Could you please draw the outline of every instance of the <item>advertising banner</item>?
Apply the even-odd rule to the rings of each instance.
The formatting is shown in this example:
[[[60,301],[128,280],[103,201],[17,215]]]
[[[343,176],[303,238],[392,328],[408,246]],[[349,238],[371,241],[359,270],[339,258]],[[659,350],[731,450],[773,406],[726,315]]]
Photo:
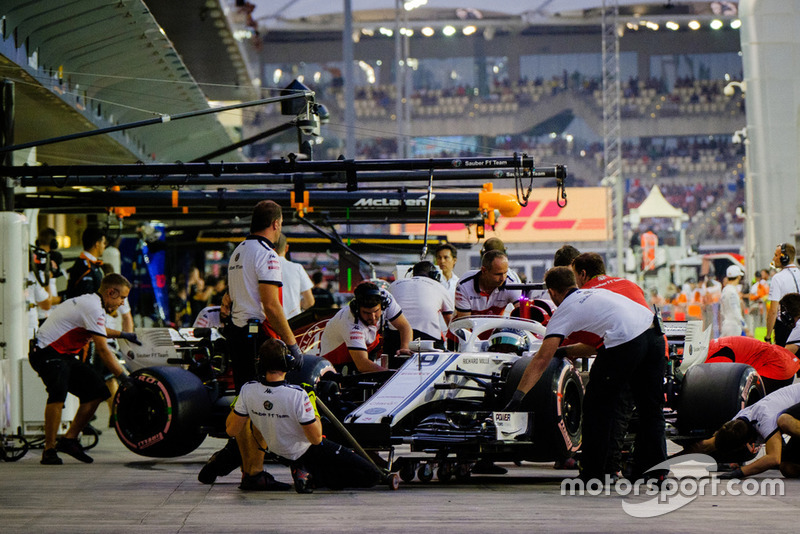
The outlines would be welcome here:
[[[493,231],[490,227],[486,228],[486,237],[496,236],[508,243],[531,242],[553,242],[570,243],[584,241],[603,241],[611,239],[611,204],[610,189],[602,187],[590,187],[588,188],[568,188],[568,203],[563,209],[558,206],[555,188],[533,189],[526,205],[516,217],[500,217]],[[430,234],[447,237],[449,242],[473,243],[477,241],[474,224],[470,229],[460,223],[438,223],[433,217],[429,230]],[[424,234],[424,224],[396,224],[391,226],[391,234],[396,235]],[[515,194],[514,189],[495,189],[499,193]]]

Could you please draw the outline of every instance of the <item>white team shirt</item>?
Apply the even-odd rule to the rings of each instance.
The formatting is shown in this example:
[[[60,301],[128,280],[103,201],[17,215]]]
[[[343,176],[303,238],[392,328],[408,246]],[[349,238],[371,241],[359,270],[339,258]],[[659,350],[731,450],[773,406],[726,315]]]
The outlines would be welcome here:
[[[281,267],[278,255],[274,251],[271,243],[267,239],[260,236],[251,235],[239,244],[234,251],[229,262],[228,273],[229,292],[232,300],[232,322],[239,327],[244,327],[249,319],[257,319],[265,322],[266,317],[260,298],[259,284],[266,283],[282,286]]]
[[[440,281],[441,285],[446,288],[449,293],[451,300],[455,301],[455,291],[460,278],[453,273],[450,279],[448,281],[442,274]]]
[[[735,336],[741,335],[744,323],[740,298],[737,286],[731,285],[725,285],[721,292],[720,303],[720,313],[722,321],[720,337]]]
[[[92,335],[106,336],[106,313],[102,306],[101,297],[96,293],[83,295],[67,300],[55,308],[40,328],[37,337],[37,346],[41,348],[50,346],[61,354],[77,354],[90,339]]]
[[[786,344],[787,345],[791,344],[795,344],[800,345],[800,321],[798,321],[790,333],[787,339]]]
[[[774,275],[771,279],[768,300],[778,303],[782,297],[789,293],[800,293],[800,270],[794,264],[790,264]]]
[[[222,326],[222,321],[220,315],[220,306],[207,306],[199,312],[192,326],[194,328],[214,328]]]
[[[555,310],[546,327],[545,338],[552,337],[570,338],[575,341],[582,341],[583,337],[594,339],[598,337],[602,338],[604,347],[611,348],[627,342],[642,334],[653,324],[654,312],[625,296],[606,289],[578,289],[568,294],[564,300]]]
[[[117,309],[115,315],[106,314],[106,328],[114,330],[122,331],[122,319],[123,315],[131,312],[131,308],[127,296],[121,305]]]
[[[401,315],[403,311],[392,295],[381,288],[381,292],[388,301],[388,306],[382,313],[380,320],[377,325],[367,325],[353,315],[348,305],[344,307],[333,317],[326,324],[320,343],[320,355],[325,358],[333,365],[339,365],[353,361],[348,350],[362,350],[368,352],[374,348],[379,340],[378,334],[387,324]]]
[[[284,312],[287,319],[296,316],[302,312],[301,305],[301,294],[313,288],[313,283],[302,265],[298,263],[292,262],[280,256],[283,287],[282,291]]]
[[[50,297],[58,295],[57,283],[56,278],[51,276],[48,287],[47,292]],[[50,312],[56,305],[52,305],[50,310],[43,310],[37,306],[38,321],[48,318]]]
[[[268,451],[289,460],[295,460],[302,456],[311,445],[301,426],[313,423],[317,419],[307,393],[298,386],[285,384],[283,381],[263,384],[255,380],[243,385],[232,410],[238,415],[248,416],[267,442]]]
[[[456,311],[469,312],[474,315],[502,315],[507,306],[516,303],[522,296],[522,290],[506,290],[506,284],[518,284],[520,279],[509,269],[507,277],[503,284],[488,294],[481,291],[478,284],[479,270],[471,270],[464,274],[456,287],[454,307]]]
[[[28,324],[28,339],[33,338],[39,328],[39,324],[40,313],[46,317],[47,312],[38,308],[38,303],[48,299],[50,296],[47,289],[40,285],[33,272],[28,272],[28,280],[29,284],[25,291],[26,297]]]
[[[745,418],[752,423],[763,440],[767,441],[778,429],[777,419],[784,411],[800,402],[800,384],[793,384],[779,389],[752,405],[741,410],[733,419]]]
[[[440,318],[445,315],[453,314],[453,302],[447,289],[440,283],[426,276],[414,276],[410,278],[405,278],[397,280],[390,285],[389,290],[396,299],[412,329],[423,332],[434,338],[442,338],[442,329],[440,325]]]

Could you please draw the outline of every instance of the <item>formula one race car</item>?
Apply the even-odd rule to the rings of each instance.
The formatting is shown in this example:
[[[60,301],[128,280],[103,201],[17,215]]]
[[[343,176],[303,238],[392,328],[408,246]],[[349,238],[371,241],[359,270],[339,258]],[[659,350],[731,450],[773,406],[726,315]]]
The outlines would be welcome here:
[[[423,342],[414,343],[414,352],[397,371],[341,377],[325,359],[306,352],[303,368],[288,377],[292,382],[311,384],[333,416],[345,425],[324,424],[327,436],[344,443],[352,436],[366,449],[387,452],[393,467],[403,479],[431,480],[435,467],[441,480],[468,476],[476,461],[562,461],[578,453],[581,442],[581,417],[584,386],[580,371],[568,360],[554,359],[534,389],[524,399],[522,412],[500,412],[509,400],[546,330],[539,322],[519,318],[471,316],[453,321],[449,329],[459,341],[458,351],[434,350]],[[135,453],[153,457],[171,457],[186,454],[197,448],[206,436],[225,437],[224,422],[233,398],[232,382],[225,366],[223,338],[209,329],[145,329],[138,332],[144,346],[125,345],[122,350],[138,386],[121,392],[115,399],[115,426],[122,442]],[[667,323],[670,357],[665,396],[670,439],[682,444],[707,437],[741,408],[763,397],[762,381],[753,368],[737,364],[697,364],[704,359],[707,340],[692,323]],[[403,457],[393,457],[398,445],[407,445],[411,450]],[[306,329],[313,333],[324,329],[324,321]],[[314,349],[313,335],[303,349]],[[630,429],[635,432],[635,417]]]

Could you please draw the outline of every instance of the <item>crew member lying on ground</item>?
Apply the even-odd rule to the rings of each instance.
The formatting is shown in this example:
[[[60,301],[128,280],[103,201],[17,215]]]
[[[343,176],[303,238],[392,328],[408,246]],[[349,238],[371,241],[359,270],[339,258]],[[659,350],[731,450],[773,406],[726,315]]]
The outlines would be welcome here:
[[[260,348],[257,361],[259,382],[253,381],[244,385],[226,422],[226,430],[229,436],[236,436],[249,428],[262,449],[266,449],[289,462],[296,492],[311,493],[314,487],[327,487],[331,489],[341,489],[346,487],[369,488],[380,482],[381,474],[370,462],[346,448],[323,437],[321,423],[316,411],[315,401],[299,386],[289,385],[284,382],[289,367],[287,346],[281,340],[267,339]],[[270,491],[285,489],[286,485],[279,482],[263,471],[263,456],[243,457],[243,479],[241,489]],[[253,423],[247,426],[248,419]]]
[[[758,373],[762,377],[767,394],[793,383],[795,374],[800,368],[800,359],[786,348],[768,343],[752,338],[741,336],[729,336],[711,340],[708,351],[706,363],[723,362],[743,363],[752,366]]]
[[[766,454],[754,461],[721,476],[721,478],[739,478],[752,476],[777,467],[785,477],[794,478],[800,477],[800,398],[800,383],[778,389],[754,404],[743,409],[730,421],[724,424],[712,437],[686,448],[686,452],[711,454],[712,452],[731,453],[745,446],[753,449],[756,445],[765,444]],[[782,432],[792,437],[785,446],[782,437]]]

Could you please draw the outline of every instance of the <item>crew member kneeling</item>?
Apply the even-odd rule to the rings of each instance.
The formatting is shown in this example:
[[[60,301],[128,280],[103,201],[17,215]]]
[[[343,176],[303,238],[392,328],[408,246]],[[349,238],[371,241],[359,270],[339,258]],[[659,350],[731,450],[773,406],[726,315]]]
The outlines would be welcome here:
[[[348,487],[369,488],[380,482],[381,473],[371,463],[343,446],[323,438],[322,427],[314,402],[301,387],[284,383],[289,366],[287,346],[280,340],[268,339],[260,347],[258,357],[258,378],[264,382],[251,381],[243,386],[226,423],[227,435],[235,436],[249,427],[262,448],[265,442],[269,451],[287,460],[290,465],[296,492],[311,493],[314,487],[327,487],[334,490]],[[261,457],[244,457],[243,462],[244,475],[240,489],[266,491],[287,489],[287,485],[276,481],[264,471]],[[253,425],[246,425],[249,419]]]

